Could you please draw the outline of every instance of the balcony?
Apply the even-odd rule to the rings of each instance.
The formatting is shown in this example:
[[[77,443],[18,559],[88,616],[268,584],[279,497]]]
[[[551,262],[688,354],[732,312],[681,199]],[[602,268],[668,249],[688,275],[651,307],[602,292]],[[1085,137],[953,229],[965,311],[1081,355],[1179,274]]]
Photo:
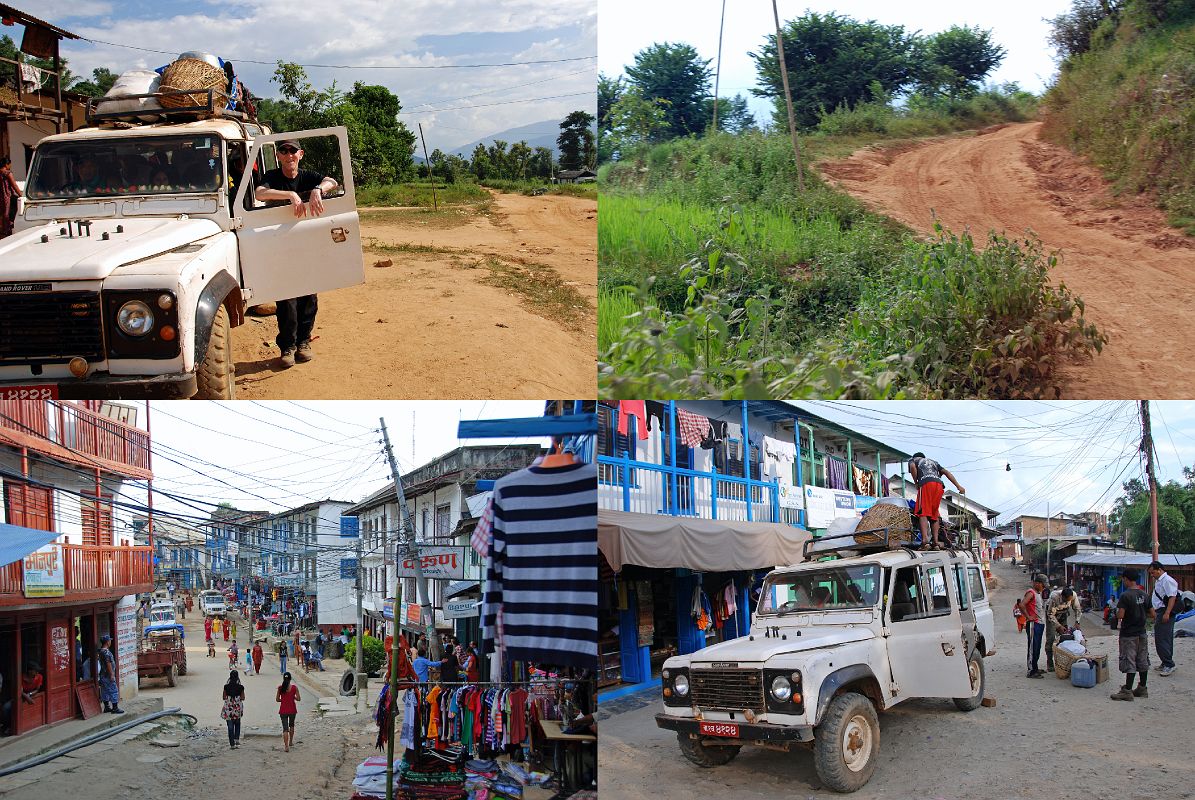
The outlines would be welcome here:
[[[24,559],[0,567],[0,607],[31,605],[63,604],[108,599],[153,590],[152,550],[147,546],[105,546],[62,544],[65,595],[60,597],[41,597],[27,598],[24,593]]]
[[[68,401],[0,400],[0,444],[26,448],[80,466],[95,468],[97,461],[108,471],[128,477],[146,479],[152,477],[149,467],[150,437],[147,432],[98,414],[83,406]]]
[[[599,456],[597,460],[599,484],[598,505],[602,509],[677,516],[691,516],[705,519],[774,522],[798,525],[798,510],[779,507],[779,486],[772,482],[636,461],[626,457]]]

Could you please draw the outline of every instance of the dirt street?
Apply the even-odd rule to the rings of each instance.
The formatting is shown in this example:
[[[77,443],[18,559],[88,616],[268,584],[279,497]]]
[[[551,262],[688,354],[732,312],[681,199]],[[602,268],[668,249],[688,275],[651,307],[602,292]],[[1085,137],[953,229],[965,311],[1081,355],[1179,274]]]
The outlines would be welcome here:
[[[922,231],[931,231],[934,215],[955,232],[969,227],[980,245],[990,229],[1020,237],[1032,230],[1048,250],[1060,250],[1062,257],[1053,274],[1086,301],[1089,317],[1109,336],[1109,343],[1094,362],[1070,366],[1063,375],[1064,396],[1074,398],[1176,398],[1188,396],[1195,381],[1195,367],[1188,356],[1195,347],[1195,327],[1192,323],[1192,277],[1195,273],[1195,240],[1167,226],[1163,215],[1142,198],[1113,198],[1099,173],[1067,150],[1038,140],[1041,122],[996,127],[973,135],[931,140],[889,149],[865,149],[844,161],[822,165],[823,173],[876,210]]]
[[[1025,678],[1025,638],[1017,633],[1010,608],[1026,586],[1021,569],[1004,562],[994,566],[1002,585],[991,596],[997,635],[997,654],[986,660],[988,696],[997,698],[997,706],[963,713],[949,700],[909,700],[880,715],[881,749],[877,770],[868,785],[852,796],[860,799],[921,797],[936,800],[1002,800],[1006,798],[1190,798],[1195,796],[1195,766],[1185,751],[1185,734],[1195,713],[1195,639],[1176,639],[1177,672],[1167,679],[1150,674],[1150,698],[1126,703],[1108,699],[1121,676],[1115,670],[1116,639],[1089,614],[1082,625],[1095,639],[1090,649],[1111,654],[1112,679],[1091,689],[1080,689],[1051,675],[1037,681]],[[603,800],[644,797],[648,785],[654,798],[817,798],[842,797],[821,787],[809,752],[784,753],[746,747],[729,765],[705,770],[691,764],[680,755],[673,733],[656,728],[653,718],[659,706],[655,689],[640,708],[627,697],[612,702],[621,712],[600,720],[600,783]],[[601,703],[603,717],[612,709]],[[1157,663],[1151,642],[1151,661]]]
[[[368,209],[361,212],[366,284],[321,294],[313,345],[317,359],[284,371],[277,363],[275,318],[251,317],[233,333],[238,399],[367,399],[592,397],[596,391],[596,202],[587,199],[548,195],[537,197],[492,192],[491,202],[466,210]]]
[[[323,718],[315,711],[319,695],[306,681],[299,680],[301,698],[296,725],[296,744],[289,753],[283,751],[274,693],[281,680],[277,659],[267,654],[261,676],[241,676],[247,690],[241,748],[230,750],[224,721],[220,719],[222,687],[229,675],[225,643],[220,639],[216,658],[207,658],[201,617],[196,613],[187,616],[188,675],[179,677],[177,687],[167,687],[164,680],[143,681],[141,695],[161,695],[167,708],[177,706],[198,719],[195,731],[172,727],[149,738],[160,736],[181,742],[177,748],[159,748],[142,739],[109,739],[11,777],[17,779],[37,774],[38,781],[10,789],[0,781],[0,794],[13,800],[44,800],[48,798],[86,797],[90,800],[128,800],[132,798],[171,798],[175,800],[227,800],[265,795],[316,800],[341,800],[349,795],[356,764],[373,753],[372,743],[377,730],[367,714]],[[240,647],[248,641],[246,626],[239,626]],[[181,721],[178,717],[164,719],[173,725]]]

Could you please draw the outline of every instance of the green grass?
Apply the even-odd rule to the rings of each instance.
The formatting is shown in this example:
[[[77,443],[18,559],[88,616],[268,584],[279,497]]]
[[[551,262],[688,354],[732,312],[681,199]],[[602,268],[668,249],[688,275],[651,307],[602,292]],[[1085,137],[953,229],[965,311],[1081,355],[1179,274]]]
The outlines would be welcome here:
[[[531,195],[536,192],[543,194],[571,196],[596,199],[598,194],[597,185],[593,183],[581,184],[552,184],[539,180],[524,180],[486,179],[481,181],[481,185],[501,192]]]
[[[408,206],[433,207],[433,184],[424,182],[411,182],[398,184],[358,187],[357,192],[357,205],[362,208],[373,206]],[[438,183],[434,184],[436,200],[440,205],[449,205],[471,203],[486,200],[489,196],[481,187],[472,183],[458,183],[448,184]]]
[[[598,304],[598,352],[605,352],[613,344],[615,339],[626,326],[632,315],[640,311],[641,306],[634,293],[620,288],[599,287]]]

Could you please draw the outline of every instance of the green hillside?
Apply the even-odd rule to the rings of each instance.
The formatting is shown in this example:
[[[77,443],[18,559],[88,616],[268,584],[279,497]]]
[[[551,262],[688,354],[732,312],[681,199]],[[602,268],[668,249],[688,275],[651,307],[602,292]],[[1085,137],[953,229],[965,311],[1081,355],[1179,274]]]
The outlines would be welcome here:
[[[1057,82],[1047,94],[1045,136],[1089,158],[1104,171],[1119,192],[1144,192],[1153,196],[1175,224],[1195,235],[1195,90],[1195,0],[1133,0],[1095,5],[1085,0],[1076,0],[1071,12],[1054,21],[1055,43],[1065,56]]]

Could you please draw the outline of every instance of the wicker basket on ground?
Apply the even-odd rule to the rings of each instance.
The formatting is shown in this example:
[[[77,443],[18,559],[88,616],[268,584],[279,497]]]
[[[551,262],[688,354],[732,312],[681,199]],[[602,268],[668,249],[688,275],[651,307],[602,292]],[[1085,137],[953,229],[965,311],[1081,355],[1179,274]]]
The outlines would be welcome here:
[[[1060,679],[1069,679],[1071,673],[1071,669],[1075,661],[1085,658],[1086,654],[1077,655],[1073,654],[1057,645],[1055,645],[1054,652],[1054,664],[1056,676]]]
[[[864,512],[857,527],[858,531],[875,531],[870,533],[857,533],[854,540],[859,544],[881,544],[883,540],[882,528],[888,528],[889,543],[893,546],[912,542],[914,538],[912,517],[907,508],[887,503],[878,503]]]
[[[180,108],[188,106],[207,106],[207,89],[213,89],[213,104],[216,109],[223,109],[228,103],[228,78],[223,70],[199,59],[185,58],[171,63],[163,72],[159,91],[163,93],[160,100],[162,106],[168,108]],[[185,94],[169,94],[175,92],[188,92]]]

